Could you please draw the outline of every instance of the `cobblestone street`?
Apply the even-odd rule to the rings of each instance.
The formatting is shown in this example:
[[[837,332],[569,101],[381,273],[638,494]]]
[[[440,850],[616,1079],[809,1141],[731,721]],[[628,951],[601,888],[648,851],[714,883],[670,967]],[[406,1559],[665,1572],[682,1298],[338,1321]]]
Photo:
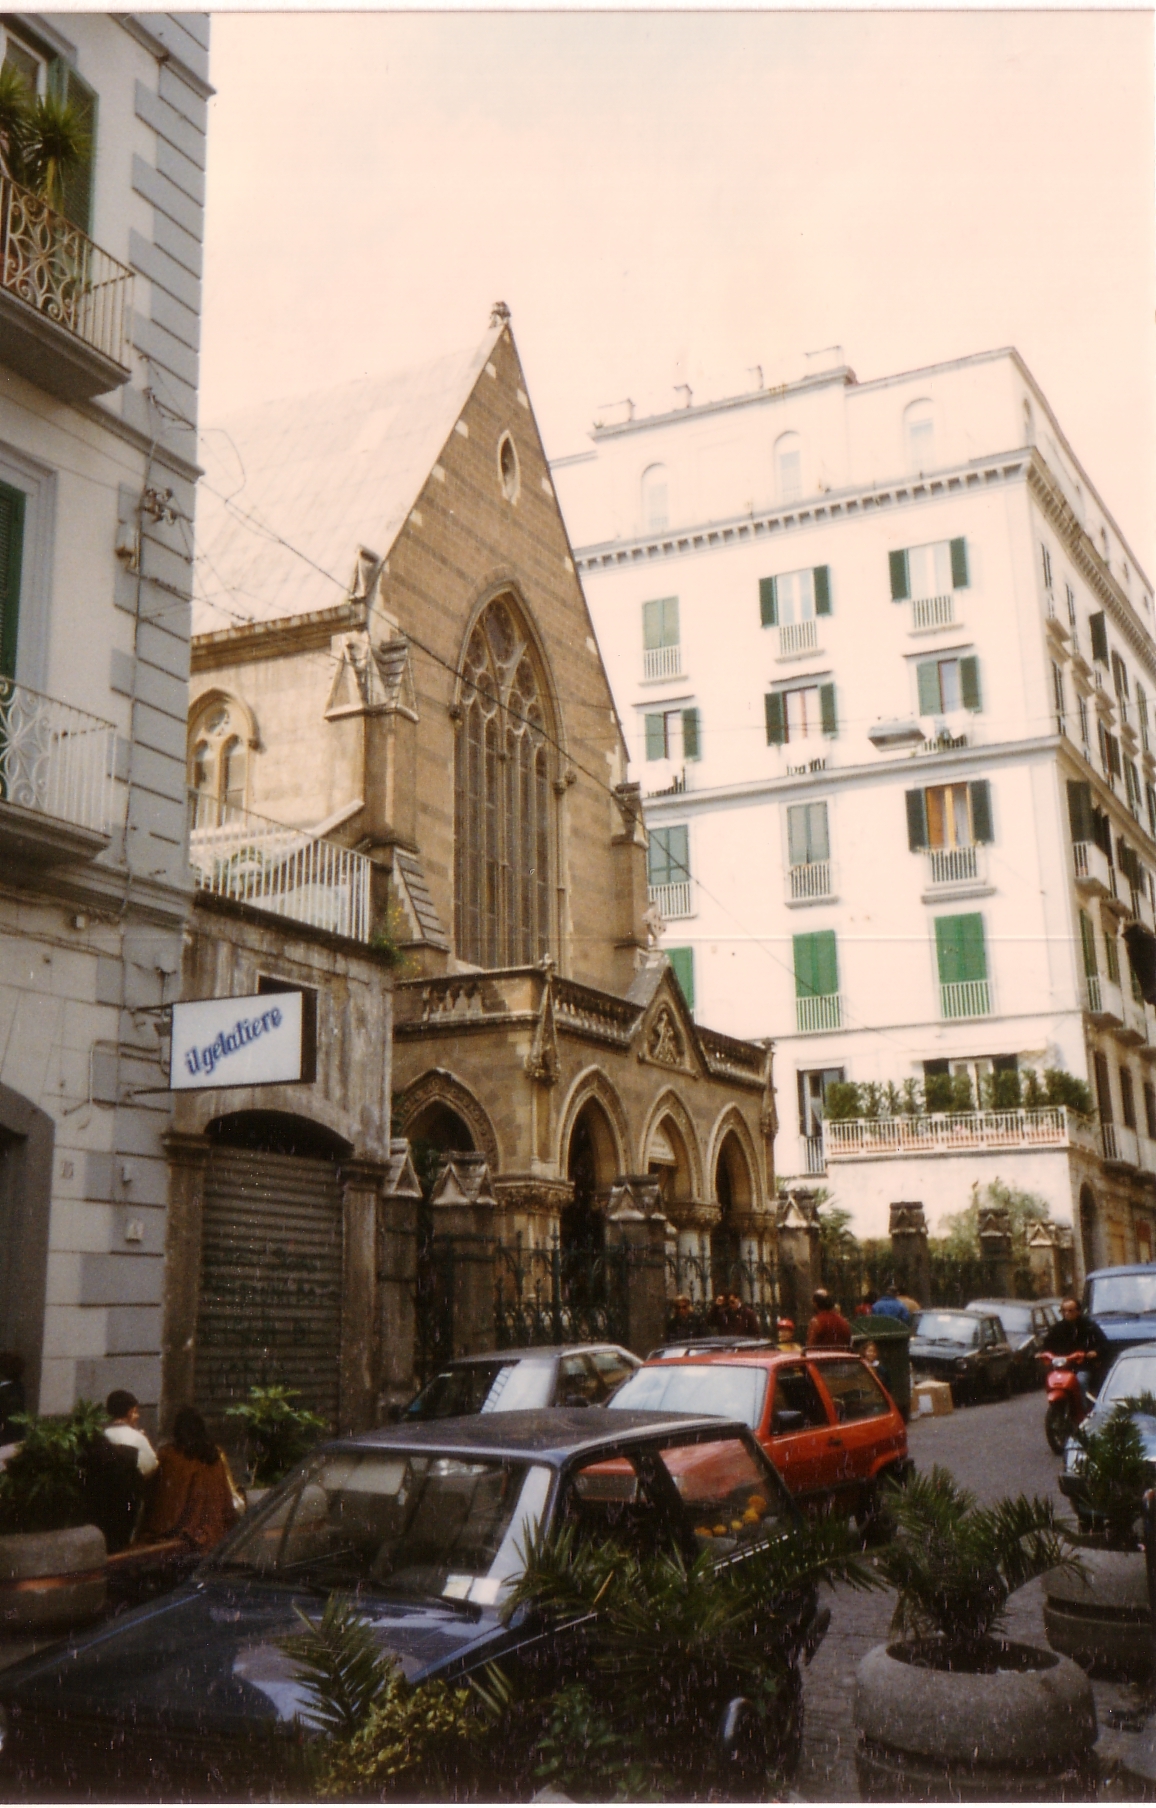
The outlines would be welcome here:
[[[1066,1517],[1069,1509],[1055,1482],[1060,1464],[1047,1447],[1043,1429],[1045,1397],[1041,1390],[1002,1402],[958,1409],[949,1416],[914,1420],[909,1428],[909,1450],[918,1468],[944,1465],[983,1502],[1019,1492],[1051,1496]],[[840,1588],[831,1594],[832,1625],[805,1678],[806,1730],[803,1756],[795,1787],[802,1798],[815,1801],[857,1800],[858,1796],[854,1762],[856,1735],[852,1720],[855,1669],[869,1648],[886,1640],[894,1599],[891,1591],[863,1594]],[[1106,1764],[1125,1757],[1136,1736],[1109,1724],[1109,1713],[1136,1713],[1140,1697],[1132,1684],[1093,1679],[1100,1735],[1097,1751]],[[1007,1625],[1011,1638],[1045,1647],[1042,1582],[1034,1582],[1012,1597]]]

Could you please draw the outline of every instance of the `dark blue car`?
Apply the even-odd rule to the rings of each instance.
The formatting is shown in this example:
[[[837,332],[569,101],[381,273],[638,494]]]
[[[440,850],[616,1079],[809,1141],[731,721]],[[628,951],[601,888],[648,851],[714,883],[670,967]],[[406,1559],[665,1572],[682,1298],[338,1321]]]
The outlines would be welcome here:
[[[1085,1282],[1083,1301],[1084,1309],[1100,1328],[1110,1348],[1105,1368],[1125,1349],[1156,1339],[1156,1264],[1130,1264],[1103,1268],[1090,1273]]]
[[[379,1430],[326,1446],[301,1465],[180,1589],[163,1599],[0,1673],[0,1794],[6,1800],[301,1799],[304,1785],[302,1712],[310,1705],[280,1640],[299,1628],[298,1607],[315,1616],[334,1589],[350,1595],[410,1680],[460,1677],[490,1661],[572,1672],[589,1620],[547,1628],[521,1611],[510,1618],[501,1613],[528,1537],[563,1520],[592,1536],[613,1536],[643,1550],[710,1551],[732,1564],[797,1519],[797,1511],[746,1426],[725,1420],[650,1412],[597,1413],[560,1409],[491,1414]],[[773,1634],[797,1684],[799,1663],[823,1634],[813,1587],[790,1599],[786,1624]],[[783,1709],[799,1721],[774,1730],[788,1750],[798,1745],[802,1690],[793,1688]],[[720,1728],[719,1761],[725,1764],[728,1699],[706,1705]]]

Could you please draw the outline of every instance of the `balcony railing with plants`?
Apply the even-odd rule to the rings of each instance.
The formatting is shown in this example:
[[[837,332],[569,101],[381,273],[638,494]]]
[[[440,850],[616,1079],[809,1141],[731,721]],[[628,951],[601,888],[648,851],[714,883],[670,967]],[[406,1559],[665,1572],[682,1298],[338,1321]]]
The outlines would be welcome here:
[[[46,319],[68,330],[92,349],[122,367],[128,364],[128,340],[132,316],[133,272],[92,241],[85,233],[36,194],[5,174],[0,177],[0,286]]]
[[[824,1127],[827,1160],[859,1156],[908,1155],[971,1150],[1081,1146],[1094,1148],[1094,1129],[1065,1107],[1054,1106],[1032,1111],[1018,1110],[827,1122]]]
[[[0,676],[0,801],[97,834],[108,834],[109,826],[115,731],[110,723]]]
[[[1082,1147],[1094,1152],[1098,1142],[1090,1086],[1062,1069],[993,1071],[983,1077],[978,1100],[968,1071],[928,1075],[922,1082],[911,1077],[902,1084],[835,1082],[827,1087],[824,1104],[823,1138],[826,1160],[968,1151]]]
[[[339,935],[367,943],[370,933],[371,862],[364,855],[305,830],[291,828],[194,792],[190,797],[189,858],[197,888]]]

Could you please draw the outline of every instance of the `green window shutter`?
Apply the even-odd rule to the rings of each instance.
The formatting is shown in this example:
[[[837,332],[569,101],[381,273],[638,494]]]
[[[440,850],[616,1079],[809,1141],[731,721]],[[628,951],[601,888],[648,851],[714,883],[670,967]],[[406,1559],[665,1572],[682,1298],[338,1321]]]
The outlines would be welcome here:
[[[760,616],[763,627],[777,625],[778,620],[777,605],[777,585],[774,577],[760,579],[759,584]]]
[[[1092,809],[1091,787],[1088,782],[1068,780],[1067,784],[1070,831],[1073,843],[1086,843],[1095,841],[1095,833]]]
[[[950,543],[950,552],[953,589],[968,587],[969,578],[966,541],[963,537],[952,539]]]
[[[1089,626],[1093,659],[1107,666],[1109,657],[1104,611],[1089,616]]]
[[[659,885],[669,881],[669,865],[667,847],[668,831],[656,828],[650,831],[648,840],[647,859],[648,881],[650,885]]]
[[[669,876],[671,881],[679,882],[690,878],[689,859],[689,837],[687,825],[676,825],[667,830]]]
[[[698,760],[701,756],[700,727],[700,713],[697,707],[692,707],[682,711],[683,755],[686,760]]]
[[[919,711],[921,715],[935,715],[941,712],[941,696],[938,665],[933,660],[918,664],[917,672]]]
[[[889,553],[891,594],[893,600],[904,600],[910,595],[907,550],[900,550]]]
[[[813,569],[815,608],[816,617],[831,615],[830,579],[828,566],[824,565]]]
[[[928,836],[925,791],[921,788],[907,791],[905,795],[909,846],[910,851],[920,851],[926,849],[928,842]]]
[[[793,935],[793,957],[796,997],[807,997],[816,995],[813,946],[815,938],[813,934]]]
[[[642,610],[643,640],[644,650],[652,650],[661,646],[662,620],[662,600],[650,600],[643,603]]]
[[[837,721],[835,687],[833,683],[827,683],[819,686],[819,694],[821,729],[825,736],[832,737],[837,734]]]
[[[787,808],[788,846],[789,865],[794,866],[805,864],[809,857],[809,843],[807,813],[807,805],[794,805]]]
[[[646,760],[659,760],[666,757],[666,738],[665,717],[661,714],[646,714],[645,722]]]
[[[48,89],[52,97],[68,104],[75,112],[86,142],[86,154],[63,180],[61,195],[54,202],[67,219],[87,234],[91,229],[92,199],[96,143],[97,95],[68,62],[58,58],[48,68]]]
[[[838,969],[835,931],[829,930],[793,937],[793,944],[796,997],[829,996],[838,992]]]
[[[960,686],[961,697],[964,708],[973,712],[978,712],[982,709],[978,657],[969,656],[959,660]]]
[[[675,596],[661,599],[662,619],[662,646],[676,646],[680,644],[679,598]]]
[[[670,966],[688,1007],[692,1014],[694,1010],[694,950],[689,947],[679,947],[666,950]]]
[[[1082,909],[1079,913],[1079,919],[1085,977],[1097,977],[1098,970],[1094,928],[1091,919]]]
[[[808,858],[813,861],[827,860],[830,856],[828,817],[828,809],[825,801],[806,806],[808,831]]]
[[[935,919],[938,972],[941,985],[986,979],[987,975],[983,920],[978,912],[959,916]]]
[[[1120,981],[1117,940],[1114,932],[1105,929],[1105,945],[1107,976],[1111,983],[1118,985]]]
[[[768,745],[784,745],[786,738],[786,721],[784,699],[781,693],[773,692],[765,695],[766,737]]]
[[[970,805],[973,840],[978,844],[989,844],[994,840],[991,806],[990,783],[984,779],[969,783]]]
[[[16,678],[17,633],[21,584],[25,499],[24,493],[0,483],[0,678]]]

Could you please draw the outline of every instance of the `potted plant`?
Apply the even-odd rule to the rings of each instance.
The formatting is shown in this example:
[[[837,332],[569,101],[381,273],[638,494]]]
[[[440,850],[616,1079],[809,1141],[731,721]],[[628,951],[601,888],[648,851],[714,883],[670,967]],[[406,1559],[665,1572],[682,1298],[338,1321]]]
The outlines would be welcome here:
[[[1143,1493],[1152,1483],[1151,1451],[1156,1430],[1156,1402],[1149,1397],[1118,1402],[1106,1417],[1095,1414],[1075,1431],[1066,1456],[1064,1490],[1073,1499],[1082,1531],[1073,1540],[1080,1548],[1080,1568],[1060,1570],[1046,1579],[1044,1621],[1052,1647],[1086,1666],[1101,1665],[1130,1675],[1146,1673],[1152,1667],[1152,1637],[1146,1559],[1135,1531]],[[1133,1415],[1141,1415],[1144,1430]]]
[[[23,1431],[22,1441],[0,1474],[0,1627],[17,1634],[67,1626],[98,1614],[105,1604],[107,1551],[103,1532],[89,1521],[89,1465],[91,1445],[107,1420],[102,1408],[82,1399],[66,1416],[40,1418],[22,1413],[15,1421]]]
[[[894,1500],[895,1538],[877,1557],[878,1572],[898,1591],[890,1644],[871,1649],[857,1671],[854,1715],[861,1737],[856,1766],[863,1799],[1037,1799],[1087,1789],[1087,1769],[1097,1730],[1091,1686],[1080,1667],[1057,1653],[1009,1642],[999,1636],[1009,1596],[1027,1581],[1075,1561],[1049,1502],[1019,1496],[984,1508],[943,1469],[913,1477]]]
[[[325,1419],[298,1404],[300,1390],[282,1386],[252,1386],[246,1402],[226,1409],[226,1416],[240,1420],[244,1428],[250,1485],[247,1489],[248,1502],[251,1507],[267,1490],[285,1477],[329,1427]]]

